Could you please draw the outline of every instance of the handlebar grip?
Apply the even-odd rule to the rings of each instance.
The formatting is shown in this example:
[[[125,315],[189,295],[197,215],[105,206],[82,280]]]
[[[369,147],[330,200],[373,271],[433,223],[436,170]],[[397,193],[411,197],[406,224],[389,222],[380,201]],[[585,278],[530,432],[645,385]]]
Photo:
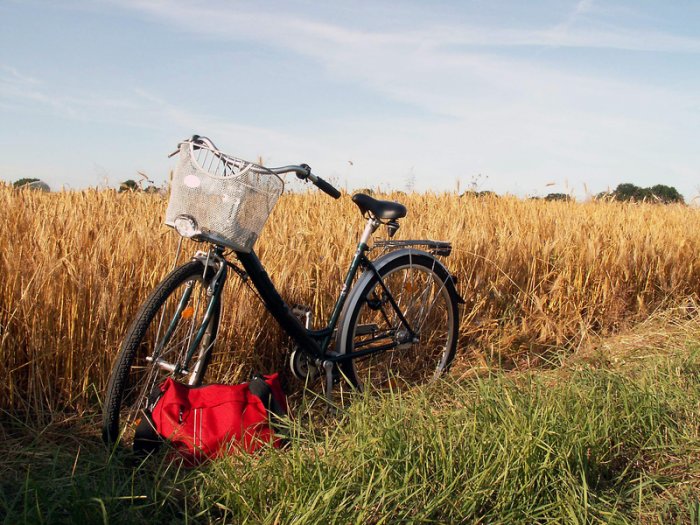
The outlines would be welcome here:
[[[316,180],[312,181],[318,188],[327,194],[335,199],[339,199],[341,196],[341,192],[332,185],[321,178],[316,176]]]

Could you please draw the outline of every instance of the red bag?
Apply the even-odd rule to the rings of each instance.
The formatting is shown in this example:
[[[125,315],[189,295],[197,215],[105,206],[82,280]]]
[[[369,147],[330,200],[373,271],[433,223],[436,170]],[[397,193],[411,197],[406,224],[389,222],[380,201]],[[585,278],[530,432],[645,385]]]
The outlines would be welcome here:
[[[284,441],[276,435],[270,423],[270,415],[282,417],[287,411],[286,399],[280,384],[278,374],[266,376],[257,376],[249,383],[234,385],[215,384],[196,387],[185,385],[168,378],[160,387],[160,395],[148,417],[144,417],[136,430],[134,441],[134,451],[152,452],[166,439],[176,451],[191,464],[196,464],[208,459],[220,457],[241,449],[251,453],[268,443],[280,448]]]

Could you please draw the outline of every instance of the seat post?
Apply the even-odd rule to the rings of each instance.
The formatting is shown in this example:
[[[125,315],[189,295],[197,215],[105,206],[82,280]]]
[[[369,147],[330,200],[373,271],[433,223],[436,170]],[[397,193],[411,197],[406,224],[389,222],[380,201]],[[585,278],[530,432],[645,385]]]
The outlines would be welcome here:
[[[344,283],[329,320],[328,325],[329,335],[324,338],[320,345],[324,352],[331,339],[333,330],[335,329],[349,292],[352,287],[353,281],[365,257],[365,253],[368,249],[368,243],[373,233],[377,230],[381,223],[375,216],[369,216],[367,223],[361,237],[356,251],[344,281]]]
[[[381,224],[379,220],[373,217],[369,217],[367,221],[366,225],[359,242],[360,246],[366,248],[368,244],[373,233],[378,229]]]

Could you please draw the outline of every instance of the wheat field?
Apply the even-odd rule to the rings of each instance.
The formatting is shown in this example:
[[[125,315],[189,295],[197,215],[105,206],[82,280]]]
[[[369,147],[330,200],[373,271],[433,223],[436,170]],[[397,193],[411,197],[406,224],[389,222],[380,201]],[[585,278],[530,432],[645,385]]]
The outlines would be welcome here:
[[[503,366],[545,358],[553,352],[575,352],[593,336],[610,333],[642,320],[661,308],[680,307],[693,316],[700,287],[700,216],[694,207],[604,202],[559,202],[525,201],[512,197],[464,197],[448,194],[391,194],[379,197],[398,200],[409,208],[396,239],[424,238],[453,241],[454,251],[445,263],[459,279],[458,288],[466,301],[462,311],[457,366],[465,369],[495,360]],[[16,411],[84,410],[98,404],[120,342],[141,301],[174,265],[178,236],[162,224],[166,202],[160,195],[91,190],[79,192],[45,193],[1,187],[0,203],[0,408]],[[283,195],[255,248],[282,296],[290,303],[311,305],[317,325],[326,321],[340,288],[364,221],[346,194],[337,202],[318,192]],[[217,365],[235,380],[255,369],[266,371],[283,366],[287,341],[243,283],[231,278],[224,299],[224,315]],[[180,262],[201,246],[186,241]]]

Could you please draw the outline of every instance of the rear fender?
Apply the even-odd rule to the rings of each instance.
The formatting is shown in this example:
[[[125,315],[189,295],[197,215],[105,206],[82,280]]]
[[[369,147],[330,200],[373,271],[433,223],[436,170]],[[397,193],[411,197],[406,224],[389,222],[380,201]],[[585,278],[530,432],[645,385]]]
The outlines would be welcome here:
[[[367,269],[361,275],[353,287],[347,299],[338,322],[338,326],[336,340],[336,352],[341,355],[346,353],[345,343],[348,334],[351,314],[354,310],[361,299],[362,292],[369,282],[374,278],[375,274],[371,269]],[[443,264],[431,254],[425,251],[412,248],[407,248],[388,252],[377,259],[371,262],[377,270],[381,273],[382,268],[399,258],[409,255],[416,255],[425,256],[433,259],[437,272],[447,276],[445,281],[445,286],[450,294],[456,299],[459,304],[463,304],[466,301],[458,294],[455,284],[455,278]]]

